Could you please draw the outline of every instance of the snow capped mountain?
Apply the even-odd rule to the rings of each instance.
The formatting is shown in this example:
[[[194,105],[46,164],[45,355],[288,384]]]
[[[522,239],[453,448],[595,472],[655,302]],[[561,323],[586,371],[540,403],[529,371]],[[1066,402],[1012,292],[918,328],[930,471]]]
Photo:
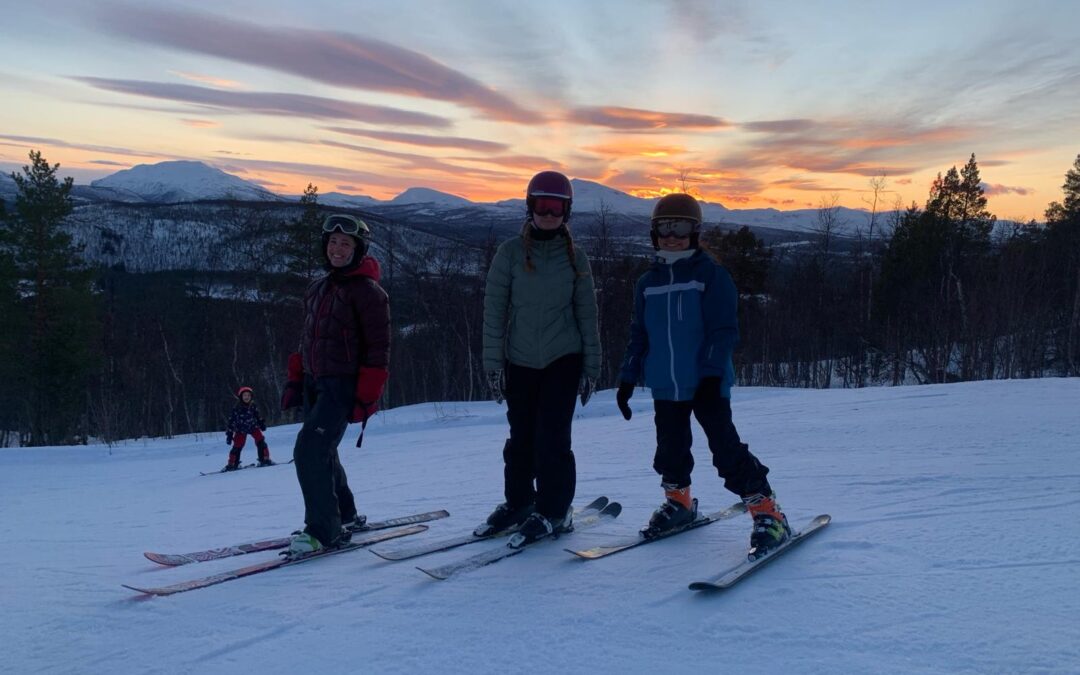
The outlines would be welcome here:
[[[438,206],[459,207],[474,204],[470,200],[454,195],[423,187],[410,187],[387,203],[399,205],[414,204],[430,204]]]
[[[323,205],[347,208],[362,208],[372,206],[381,202],[367,195],[353,195],[337,192],[331,192],[318,195],[318,203]]]
[[[73,196],[78,200],[168,203],[223,199],[254,201],[296,201],[299,196],[279,196],[260,186],[199,162],[191,161],[171,161],[150,165],[140,165],[92,182],[91,186],[76,186]],[[463,197],[424,187],[411,187],[387,202],[367,196],[332,192],[318,195],[320,204],[336,207],[366,209],[383,206],[420,208],[429,215],[467,207],[498,212],[491,215],[506,217],[507,212],[524,213],[524,199],[519,198],[490,202],[473,202]],[[706,224],[721,224],[728,227],[745,225],[801,232],[813,231],[817,226],[820,214],[817,209],[782,211],[774,209],[730,209],[721,204],[701,201]],[[640,198],[596,182],[576,178],[571,180],[574,190],[574,210],[578,217],[593,216],[602,210],[636,219],[648,219],[658,198]],[[855,226],[865,224],[868,216],[864,211],[840,207],[837,213],[836,228],[839,233],[851,232]],[[10,178],[3,174],[0,178],[0,195],[13,195],[16,189]]]
[[[220,199],[232,199],[254,201],[277,201],[282,198],[258,185],[196,161],[167,161],[162,163],[138,165],[92,182],[91,187],[106,188],[135,195],[146,201],[164,203]]]

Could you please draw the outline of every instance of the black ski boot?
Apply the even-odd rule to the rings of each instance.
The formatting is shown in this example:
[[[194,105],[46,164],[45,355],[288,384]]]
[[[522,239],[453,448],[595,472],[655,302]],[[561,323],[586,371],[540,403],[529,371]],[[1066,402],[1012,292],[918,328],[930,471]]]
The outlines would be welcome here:
[[[549,519],[538,512],[532,513],[525,521],[520,528],[510,539],[507,545],[512,548],[519,548],[533,543],[541,539],[573,531],[573,509],[569,508],[563,518]]]
[[[535,505],[531,503],[517,507],[513,507],[506,503],[499,504],[486,521],[475,529],[473,534],[478,537],[487,536],[506,531],[516,530],[534,511]]]
[[[363,531],[366,527],[367,520],[367,516],[362,514],[357,513],[351,517],[343,517],[342,520],[343,529],[353,532]]]
[[[275,464],[270,458],[268,446],[264,439],[263,441],[257,441],[258,466],[262,467],[267,466],[271,466]]]
[[[698,502],[696,498],[691,500],[692,508],[686,508],[682,503],[669,498],[654,511],[647,526],[640,530],[640,535],[648,540],[673,530],[679,529],[693,522],[698,517]]]
[[[792,534],[786,518],[775,499],[775,494],[771,492],[768,496],[761,494],[754,494],[742,498],[753,520],[753,528],[748,556],[749,560],[753,561],[766,555],[787,541]]]

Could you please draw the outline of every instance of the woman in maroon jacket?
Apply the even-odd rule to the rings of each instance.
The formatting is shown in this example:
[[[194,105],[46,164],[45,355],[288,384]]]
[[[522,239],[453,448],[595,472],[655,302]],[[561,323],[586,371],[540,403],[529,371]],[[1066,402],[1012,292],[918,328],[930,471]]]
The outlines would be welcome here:
[[[303,404],[304,422],[294,446],[295,467],[305,502],[305,530],[294,535],[287,554],[294,557],[341,545],[349,540],[350,528],[363,524],[366,518],[358,514],[337,449],[349,422],[366,422],[374,413],[388,375],[390,328],[388,296],[379,284],[380,270],[378,262],[367,254],[370,230],[362,220],[351,216],[335,214],[324,220],[322,240],[328,274],[312,283],[305,295],[305,319],[300,353],[290,355],[288,382],[282,400],[283,410]]]

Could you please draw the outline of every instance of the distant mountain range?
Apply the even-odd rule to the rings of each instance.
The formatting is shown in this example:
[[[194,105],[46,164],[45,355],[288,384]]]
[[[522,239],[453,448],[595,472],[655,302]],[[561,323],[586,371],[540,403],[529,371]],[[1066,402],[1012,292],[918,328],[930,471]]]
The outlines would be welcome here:
[[[219,200],[295,202],[300,197],[278,195],[257,184],[196,161],[168,161],[155,164],[139,165],[91,182],[90,186],[76,185],[72,197],[85,202],[171,203]],[[371,209],[383,206],[420,206],[430,211],[456,210],[466,208],[497,211],[501,217],[512,211],[524,212],[524,199],[510,199],[492,203],[474,202],[462,197],[423,187],[411,187],[390,200],[380,200],[367,196],[332,192],[318,195],[321,204],[343,208]],[[729,209],[718,203],[701,202],[706,222],[730,225],[746,225],[807,232],[816,226],[819,214],[817,209],[782,211],[774,209]],[[601,184],[581,179],[573,179],[575,212],[582,213],[606,211],[612,214],[648,218],[657,199],[639,198]],[[837,220],[841,230],[865,223],[869,216],[865,211],[840,207]],[[15,183],[5,174],[0,174],[0,199],[15,194]]]

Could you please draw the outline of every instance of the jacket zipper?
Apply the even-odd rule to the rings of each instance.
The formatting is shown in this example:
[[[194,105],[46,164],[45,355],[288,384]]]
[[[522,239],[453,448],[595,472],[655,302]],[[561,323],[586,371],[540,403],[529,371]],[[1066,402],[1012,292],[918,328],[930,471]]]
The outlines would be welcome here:
[[[667,292],[667,328],[670,359],[670,373],[675,389],[675,400],[679,400],[679,388],[675,372],[675,354],[672,335],[671,304],[671,291]],[[670,281],[668,285],[674,285],[674,269],[672,264],[669,268]]]

